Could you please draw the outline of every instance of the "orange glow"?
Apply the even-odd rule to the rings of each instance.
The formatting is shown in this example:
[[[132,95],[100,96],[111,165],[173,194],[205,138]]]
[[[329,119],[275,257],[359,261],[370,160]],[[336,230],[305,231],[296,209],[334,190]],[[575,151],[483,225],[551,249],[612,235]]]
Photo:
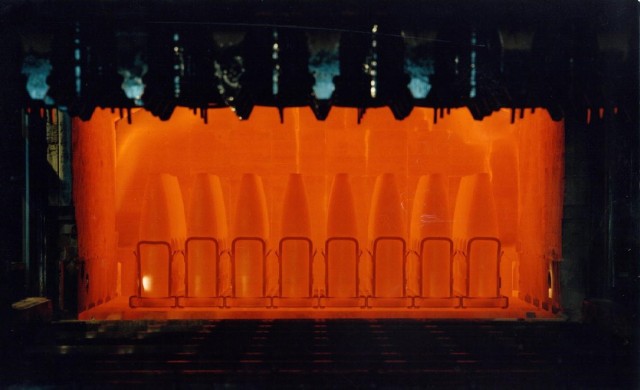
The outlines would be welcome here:
[[[419,257],[410,263],[408,287],[413,295],[432,297],[450,297],[452,293],[452,275],[451,252],[453,248],[446,239],[451,239],[451,219],[449,215],[449,209],[447,177],[441,174],[422,175],[418,182],[413,202],[411,222],[411,247]]]
[[[173,256],[172,252],[182,250],[186,237],[186,225],[183,199],[177,177],[166,174],[148,176],[141,210],[139,230],[139,241],[161,242],[169,244],[169,250],[162,245],[151,245],[140,248],[140,277],[147,278],[152,281],[149,289],[143,288],[144,295],[150,297],[171,296],[173,291],[182,296],[184,289],[184,262],[177,256]]]
[[[463,254],[458,259],[459,265],[454,273],[454,280],[459,282],[453,287],[462,295],[467,295],[473,297],[495,297],[498,284],[497,273],[498,259],[495,246],[485,241],[477,241],[469,243],[471,239],[478,237],[498,237],[498,228],[490,174],[484,173],[462,177],[460,182],[453,220],[453,237],[458,246],[458,251]]]
[[[337,297],[350,298],[357,297],[359,292],[358,281],[360,277],[358,270],[361,252],[358,240],[358,231],[354,197],[349,177],[346,173],[336,174],[333,183],[329,203],[327,223],[327,239],[325,243],[325,253],[326,271],[324,276],[326,288],[323,293],[332,298]]]
[[[201,173],[196,175],[191,193],[187,215],[187,222],[188,236],[192,238],[186,251],[187,278],[185,287],[187,296],[206,297],[215,297],[230,289],[230,266],[228,261],[222,262],[219,254],[227,249],[228,229],[225,203],[220,180],[218,176],[205,173]]]
[[[260,297],[265,296],[267,291],[266,282],[266,267],[265,256],[269,234],[269,218],[267,212],[267,204],[262,181],[260,177],[254,174],[243,174],[236,207],[234,237],[232,244],[233,262],[233,276],[234,295],[241,297]]]
[[[369,219],[369,227],[368,232],[371,263],[366,263],[363,271],[367,274],[372,274],[371,279],[367,284],[372,283],[372,296],[377,297],[383,297],[392,298],[405,296],[404,282],[405,278],[404,257],[406,252],[405,225],[402,206],[396,180],[395,175],[390,173],[385,173],[377,177],[373,188]]]
[[[279,250],[281,291],[280,296],[298,298],[312,296],[313,270],[313,245],[311,239],[311,228],[307,196],[302,174],[290,174],[288,180],[283,201],[283,209],[281,223],[281,237]]]
[[[563,124],[552,121],[544,110],[538,110],[511,124],[511,111],[502,110],[478,123],[465,109],[453,110],[434,125],[432,109],[417,108],[404,121],[396,121],[387,109],[369,109],[358,126],[354,109],[333,108],[327,120],[319,123],[308,108],[286,108],[282,125],[275,109],[256,107],[249,121],[239,121],[230,110],[209,110],[209,125],[186,109],[178,108],[170,121],[161,122],[142,109],[132,114],[132,124],[100,109],[89,122],[74,121],[74,188],[81,256],[86,257],[90,280],[84,308],[106,301],[121,291],[123,296],[166,300],[166,306],[245,307],[276,311],[283,307],[320,311],[329,306],[353,313],[365,306],[392,308],[404,311],[428,307],[465,307],[494,307],[501,307],[510,299],[542,302],[549,299],[547,276],[551,261],[561,258],[561,241]]]

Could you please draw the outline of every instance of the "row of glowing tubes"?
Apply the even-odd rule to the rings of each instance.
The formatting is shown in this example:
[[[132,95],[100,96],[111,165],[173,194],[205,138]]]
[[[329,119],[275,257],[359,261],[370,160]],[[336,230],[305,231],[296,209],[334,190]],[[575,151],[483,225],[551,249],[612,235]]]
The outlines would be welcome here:
[[[218,270],[210,251],[193,250],[189,256],[189,295],[198,296],[226,295],[233,288],[233,296],[244,297],[268,296],[305,297],[311,283],[313,295],[336,297],[371,296],[388,297],[420,296],[431,297],[450,297],[454,289],[463,295],[481,297],[495,297],[499,295],[499,242],[489,174],[470,175],[462,179],[456,200],[453,222],[450,217],[445,176],[437,174],[422,176],[419,181],[412,210],[408,249],[405,243],[406,231],[403,219],[403,211],[395,175],[384,174],[377,177],[373,192],[367,231],[370,244],[363,256],[356,255],[353,249],[359,238],[354,198],[347,174],[337,174],[334,179],[329,200],[326,233],[327,238],[352,238],[353,242],[332,243],[331,256],[321,250],[323,256],[309,255],[309,245],[291,241],[278,256],[283,268],[280,275],[278,262],[266,261],[266,270],[262,270],[269,235],[269,222],[264,191],[260,176],[246,173],[242,178],[236,210],[233,237],[255,237],[264,242],[265,249],[249,243],[235,247],[230,259],[222,256]],[[190,205],[192,217],[187,221],[177,221],[184,212],[184,207],[176,213],[168,212],[164,221],[157,220],[163,208],[170,208],[182,202],[169,194],[179,194],[177,179],[163,174],[155,185],[148,185],[140,229],[140,240],[171,242],[174,247],[183,247],[180,237],[214,237],[220,244],[220,252],[226,253],[227,220],[219,177],[202,173],[197,178]],[[281,232],[283,237],[311,237],[309,208],[302,174],[291,174],[286,188]],[[184,293],[184,257],[173,256],[171,290],[179,295]],[[156,296],[156,290],[168,285],[168,279],[154,283],[154,269],[144,268],[140,279],[144,293]],[[163,264],[167,251],[150,251],[144,260],[148,264]],[[489,238],[474,245],[472,263],[467,243],[474,237]],[[423,239],[435,237],[446,239],[424,245]],[[453,241],[459,255],[453,263],[451,253]],[[175,226],[184,226],[183,231],[176,231]],[[154,252],[161,259],[150,259]]]

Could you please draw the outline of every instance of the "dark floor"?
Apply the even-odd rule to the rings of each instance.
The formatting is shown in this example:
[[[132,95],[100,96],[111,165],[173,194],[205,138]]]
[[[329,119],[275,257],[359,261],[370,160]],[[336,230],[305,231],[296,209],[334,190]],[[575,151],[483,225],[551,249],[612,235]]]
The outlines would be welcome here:
[[[39,327],[31,331],[15,332],[4,342],[1,387],[37,387],[45,384],[54,387],[113,387],[145,385],[156,388],[261,387],[341,387],[528,388],[638,388],[637,350],[634,342],[609,335],[593,327],[576,323],[537,321],[503,321],[361,320],[267,320],[173,321],[153,321],[59,322]]]

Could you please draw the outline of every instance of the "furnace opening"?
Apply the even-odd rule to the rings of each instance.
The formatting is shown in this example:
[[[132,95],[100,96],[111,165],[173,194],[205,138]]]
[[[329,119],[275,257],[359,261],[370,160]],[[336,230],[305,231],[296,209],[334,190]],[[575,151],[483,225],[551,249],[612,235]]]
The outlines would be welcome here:
[[[108,110],[97,110],[90,121],[74,119],[73,140],[74,191],[80,256],[86,263],[79,298],[81,317],[116,311],[124,318],[161,311],[172,316],[204,317],[264,317],[425,316],[455,309],[457,317],[516,316],[529,306],[549,310],[560,305],[556,270],[561,257],[561,237],[563,162],[563,123],[552,121],[545,109],[527,110],[514,118],[510,109],[503,109],[477,122],[466,109],[453,109],[434,119],[434,109],[417,107],[404,121],[395,120],[388,109],[368,109],[358,125],[356,109],[333,108],[325,121],[318,121],[308,108],[285,108],[282,121],[274,108],[256,107],[248,120],[242,121],[229,109],[208,110],[208,124],[190,110],[178,107],[169,121],[161,121],[144,110],[134,111],[128,121]]]

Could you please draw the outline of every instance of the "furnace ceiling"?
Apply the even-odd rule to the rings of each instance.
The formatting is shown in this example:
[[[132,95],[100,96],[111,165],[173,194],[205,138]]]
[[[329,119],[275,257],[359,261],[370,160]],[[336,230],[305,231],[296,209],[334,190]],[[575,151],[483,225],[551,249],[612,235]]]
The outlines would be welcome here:
[[[165,121],[178,105],[200,111],[206,122],[207,108],[231,107],[241,119],[249,118],[255,105],[279,108],[309,106],[318,120],[324,120],[333,106],[357,108],[362,115],[369,108],[388,107],[396,119],[405,119],[415,106],[435,108],[434,122],[446,109],[467,107],[475,119],[481,119],[502,108],[512,108],[514,119],[524,108],[546,108],[556,121],[571,113],[584,120],[594,111],[628,114],[634,110],[637,51],[637,22],[634,2],[580,2],[487,1],[359,2],[222,1],[213,3],[160,1],[126,2],[119,1],[59,2],[15,2],[4,7],[1,14],[9,47],[14,47],[22,80],[22,105],[32,107],[59,107],[88,120],[96,108],[130,109],[140,105]]]

